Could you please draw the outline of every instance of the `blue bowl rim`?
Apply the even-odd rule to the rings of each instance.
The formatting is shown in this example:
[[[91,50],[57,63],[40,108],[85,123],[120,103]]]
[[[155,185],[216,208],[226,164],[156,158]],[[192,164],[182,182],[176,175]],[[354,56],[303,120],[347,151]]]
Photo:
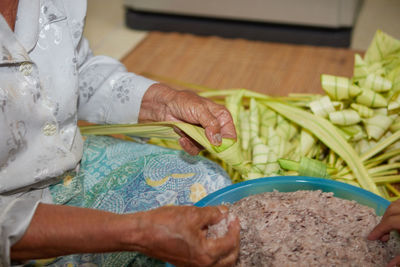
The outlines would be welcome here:
[[[389,206],[390,202],[387,200],[371,192],[361,188],[342,182],[321,178],[310,177],[304,176],[276,176],[272,177],[267,177],[259,178],[252,180],[244,181],[239,183],[233,184],[218,190],[208,195],[199,201],[193,204],[198,207],[203,207],[208,205],[208,203],[216,197],[229,193],[236,190],[240,188],[253,186],[259,184],[263,184],[267,183],[270,184],[299,183],[306,183],[316,185],[336,187],[343,190],[352,191],[357,194],[362,195],[373,200],[373,201],[381,204],[384,206]]]
[[[352,185],[337,181],[320,178],[301,176],[277,176],[273,177],[269,177],[259,178],[234,184],[228,186],[218,190],[208,195],[199,201],[193,204],[198,207],[203,207],[207,206],[210,201],[219,196],[226,194],[244,187],[248,187],[253,186],[259,184],[269,183],[282,184],[290,182],[291,183],[306,183],[316,185],[327,185],[349,191],[352,191],[357,194],[362,195],[370,199],[375,202],[379,203],[384,206],[389,206],[390,202],[387,200],[371,192],[361,188]],[[166,267],[174,267],[170,263],[166,263]]]

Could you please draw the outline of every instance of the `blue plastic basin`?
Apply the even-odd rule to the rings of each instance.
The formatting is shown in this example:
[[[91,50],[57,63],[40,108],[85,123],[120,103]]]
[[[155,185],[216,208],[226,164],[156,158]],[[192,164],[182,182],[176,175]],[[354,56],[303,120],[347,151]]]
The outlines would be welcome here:
[[[210,194],[195,204],[195,205],[199,207],[219,205],[225,203],[233,203],[243,198],[248,196],[265,192],[270,192],[274,190],[281,192],[291,192],[301,190],[321,190],[324,192],[333,192],[335,197],[337,197],[349,200],[354,200],[361,204],[368,206],[375,209],[377,215],[381,216],[383,214],[390,203],[389,201],[375,194],[355,186],[327,179],[298,176],[280,176],[274,177],[260,178],[231,185]]]
[[[280,176],[276,177],[261,178],[231,185],[210,194],[195,204],[195,206],[201,207],[218,205],[226,203],[233,203],[243,198],[248,196],[265,192],[270,192],[274,190],[281,192],[291,192],[301,190],[320,190],[324,192],[333,192],[335,197],[349,200],[353,200],[363,205],[365,205],[375,209],[377,215],[381,216],[389,205],[389,201],[377,195],[363,189],[344,183],[326,179],[300,176]],[[172,267],[173,265],[167,264],[166,267]]]

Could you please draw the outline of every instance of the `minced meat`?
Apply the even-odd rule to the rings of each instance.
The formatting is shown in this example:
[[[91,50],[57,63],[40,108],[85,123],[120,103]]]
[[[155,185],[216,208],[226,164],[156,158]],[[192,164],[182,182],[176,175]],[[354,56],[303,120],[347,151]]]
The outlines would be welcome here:
[[[400,254],[400,247],[398,239],[392,237],[389,242],[370,241],[366,238],[370,232],[378,223],[380,219],[372,208],[361,205],[356,202],[333,197],[333,193],[324,193],[320,191],[302,191],[283,193],[275,191],[249,196],[229,206],[229,214],[228,219],[209,227],[208,238],[222,237],[226,232],[228,223],[238,216],[241,225],[240,252],[238,260],[235,266],[328,266],[385,266],[396,255]]]

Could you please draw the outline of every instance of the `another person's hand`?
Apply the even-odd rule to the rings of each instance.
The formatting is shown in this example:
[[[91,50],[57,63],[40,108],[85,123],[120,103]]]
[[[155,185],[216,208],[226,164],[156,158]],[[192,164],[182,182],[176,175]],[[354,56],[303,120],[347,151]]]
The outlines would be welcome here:
[[[238,220],[232,221],[228,227],[228,231],[225,236],[217,239],[209,239],[206,237],[207,233],[207,226],[216,224],[222,219],[227,217],[228,211],[225,206],[200,208],[191,206],[168,206],[145,212],[140,215],[141,229],[142,237],[140,243],[141,248],[139,251],[148,255],[168,262],[177,266],[215,266],[219,267],[226,266],[233,266],[239,254],[240,226]]]
[[[388,241],[390,237],[390,232],[393,230],[400,230],[400,200],[397,200],[390,205],[387,209],[382,218],[380,223],[374,228],[368,236],[368,240],[380,240],[384,242]],[[388,266],[395,266],[400,263],[400,255],[391,260]]]
[[[222,141],[222,137],[236,139],[236,133],[234,124],[231,116],[229,112],[224,106],[217,104],[190,91],[180,91],[172,89],[165,85],[161,84],[154,84],[148,89],[143,98],[139,115],[139,121],[143,122],[150,121],[180,121],[189,123],[199,125],[205,129],[206,136],[213,145],[220,145]],[[181,137],[179,141],[183,149],[192,155],[198,154],[203,148],[196,142],[183,133],[178,131]]]

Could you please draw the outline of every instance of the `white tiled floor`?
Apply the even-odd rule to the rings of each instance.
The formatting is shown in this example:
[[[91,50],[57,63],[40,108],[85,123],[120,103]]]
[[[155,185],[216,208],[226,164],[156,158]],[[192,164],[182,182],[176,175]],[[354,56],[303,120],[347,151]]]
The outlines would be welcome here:
[[[119,59],[128,53],[146,36],[147,32],[130,30],[124,24],[124,17],[123,0],[88,0],[88,10],[86,22],[85,35],[89,40],[94,53],[106,55]],[[363,50],[366,50],[376,30],[380,29],[388,33],[394,37],[400,40],[400,0],[364,0],[364,2],[354,28],[351,48]]]

